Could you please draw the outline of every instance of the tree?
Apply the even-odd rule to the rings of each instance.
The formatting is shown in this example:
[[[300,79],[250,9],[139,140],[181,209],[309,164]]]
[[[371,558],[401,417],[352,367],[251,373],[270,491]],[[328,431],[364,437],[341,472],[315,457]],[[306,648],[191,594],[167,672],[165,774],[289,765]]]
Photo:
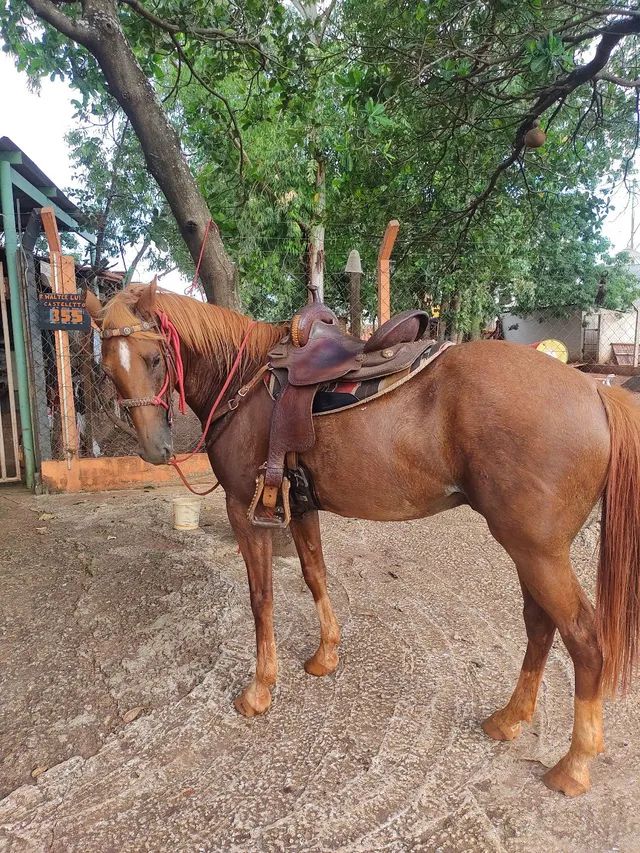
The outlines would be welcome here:
[[[75,170],[76,185],[67,191],[83,212],[87,227],[97,236],[92,262],[96,272],[108,265],[108,259],[119,257],[126,271],[128,281],[132,279],[139,263],[148,254],[153,243],[161,246],[165,243],[163,231],[170,224],[167,206],[156,185],[150,182],[134,135],[128,122],[119,111],[114,115],[70,132],[66,138],[70,151],[70,158]],[[159,272],[162,268],[162,257],[156,250],[153,264]],[[124,257],[135,248],[135,255],[128,268]]]
[[[340,0],[326,4],[251,0],[240,7],[197,0],[187,8],[173,0],[159,0],[152,12],[137,0],[64,3],[64,7],[41,0],[13,0],[3,31],[24,66],[34,74],[65,74],[83,94],[83,109],[104,108],[103,99],[118,91],[104,45],[113,43],[126,57],[132,83],[136,66],[155,93],[152,127],[162,120],[177,133],[188,155],[201,206],[218,225],[241,273],[242,302],[254,313],[270,317],[286,314],[302,299],[310,242],[319,255],[321,229],[327,229],[323,248],[328,270],[341,271],[350,248],[360,249],[365,270],[373,271],[378,240],[389,217],[398,217],[403,224],[396,253],[393,290],[396,309],[425,303],[425,298],[442,302],[452,333],[478,334],[482,318],[501,301],[548,298],[560,304],[569,291],[584,297],[604,268],[618,270],[599,235],[604,214],[601,181],[627,178],[638,137],[637,80],[639,11],[618,2],[605,8],[592,1],[533,0],[525,4],[510,0],[490,4],[393,3],[382,0]],[[96,10],[107,6],[112,29],[97,48],[81,49],[48,27],[41,36],[28,36],[23,27],[36,5],[46,21],[62,15],[76,27],[101,29]],[[331,273],[326,280],[327,299],[343,310],[346,293]],[[547,143],[535,150],[524,143],[538,119]],[[365,307],[371,314],[374,300],[373,275],[363,280]],[[167,244],[183,267],[180,247],[163,223]],[[148,160],[152,142],[131,122]],[[202,239],[190,242],[191,264]],[[149,122],[137,105],[138,123]]]
[[[140,142],[148,169],[155,179],[165,196],[193,259],[198,260],[210,213],[181,149],[179,138],[133,48],[141,43],[138,36],[148,30],[147,23],[156,26],[171,38],[188,28],[162,21],[133,0],[126,5],[111,0],[87,0],[65,4],[65,12],[51,0],[28,0],[9,4],[9,17],[3,24],[3,36],[23,60],[31,72],[50,70],[52,74],[69,75],[75,84],[87,65],[87,56],[51,34],[50,27],[90,53],[98,64],[104,77],[102,82],[92,73],[89,81],[85,80],[85,92],[106,86],[111,96],[120,104]],[[225,251],[218,230],[214,226],[202,252],[201,277],[209,298],[223,305],[237,305],[234,266]],[[197,36],[227,43],[250,44],[230,30],[203,27]],[[39,39],[29,43],[28,33],[38,21],[47,25]]]

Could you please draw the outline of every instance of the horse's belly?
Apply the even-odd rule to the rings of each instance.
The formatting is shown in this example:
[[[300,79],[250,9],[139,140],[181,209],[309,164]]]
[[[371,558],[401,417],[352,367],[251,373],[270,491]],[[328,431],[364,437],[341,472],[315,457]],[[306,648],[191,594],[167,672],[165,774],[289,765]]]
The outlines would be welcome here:
[[[391,394],[371,404],[363,404],[345,412],[315,418],[316,442],[314,448],[302,457],[312,474],[316,491],[322,508],[341,515],[374,520],[406,520],[434,514],[461,504],[465,499],[451,480],[451,474],[440,452],[442,445],[435,420],[429,413],[420,412],[412,399],[404,394]]]

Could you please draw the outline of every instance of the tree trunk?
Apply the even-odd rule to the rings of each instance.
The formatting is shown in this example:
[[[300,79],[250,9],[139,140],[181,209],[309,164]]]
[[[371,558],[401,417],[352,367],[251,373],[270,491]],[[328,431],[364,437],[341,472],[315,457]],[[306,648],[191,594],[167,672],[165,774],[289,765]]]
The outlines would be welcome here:
[[[456,343],[460,342],[459,321],[459,316],[461,305],[461,295],[457,293],[452,296],[451,302],[449,326],[448,339]]]
[[[182,152],[179,139],[147,78],[138,63],[121,28],[114,0],[83,0],[83,18],[74,20],[64,14],[58,6],[48,0],[27,0],[30,7],[42,18],[69,37],[81,44],[95,57],[106,79],[110,93],[121,106],[139,140],[147,166],[165,196],[194,262],[198,259],[210,212]],[[236,269],[225,250],[216,225],[210,230],[202,256],[200,275],[208,300],[227,307],[238,307]]]
[[[100,269],[102,258],[102,252],[105,240],[107,227],[108,227],[111,207],[117,194],[117,183],[119,176],[120,160],[125,142],[128,129],[128,122],[125,122],[120,134],[116,147],[111,166],[111,177],[109,189],[106,198],[105,206],[98,219],[98,227],[96,233],[96,239],[93,265],[96,272]]]
[[[146,234],[142,245],[136,254],[130,266],[126,271],[124,282],[127,286],[132,280],[138,265],[141,261],[148,249],[151,242],[150,236]]]
[[[481,324],[482,318],[480,314],[476,313],[473,318],[470,333],[470,339],[472,341],[481,339]]]

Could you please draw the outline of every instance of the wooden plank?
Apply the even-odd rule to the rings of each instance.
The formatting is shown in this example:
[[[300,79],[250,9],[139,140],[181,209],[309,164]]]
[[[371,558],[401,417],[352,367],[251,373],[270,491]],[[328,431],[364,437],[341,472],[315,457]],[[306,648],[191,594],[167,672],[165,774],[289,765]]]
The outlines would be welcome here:
[[[60,255],[61,265],[61,293],[68,294],[77,294],[77,288],[75,274],[75,259],[71,256]]]
[[[626,343],[613,343],[611,345],[615,363],[619,365],[633,365],[634,359],[634,352],[635,348],[634,344]]]
[[[72,378],[70,350],[68,332],[64,331],[54,331],[58,382],[58,392],[60,403],[62,430],[65,453],[69,467],[72,458],[78,455],[79,448]],[[53,207],[42,207],[41,217],[49,246],[52,282],[52,291],[57,294],[76,293],[75,266],[73,257],[62,255],[62,248]]]
[[[168,465],[156,466],[146,463],[137,456],[120,457],[81,458],[75,460],[70,469],[64,462],[56,460],[43,460],[41,468],[42,481],[47,491],[60,492],[99,491],[133,488],[139,488],[146,485],[165,486],[181,486],[181,482],[173,467]],[[191,483],[207,487],[215,482],[209,459],[206,453],[198,453],[183,464],[183,470]]]
[[[378,321],[380,325],[390,318],[390,257],[399,229],[399,223],[396,219],[388,221],[378,254],[377,271],[378,297]]]
[[[41,216],[50,252],[54,252],[63,253],[54,210],[52,207],[43,207],[41,210]]]
[[[380,326],[390,318],[390,261],[381,259],[378,263],[378,321]]]
[[[54,331],[58,384],[58,393],[60,404],[62,430],[65,454],[69,463],[73,456],[77,456],[79,449],[72,378],[70,348],[68,331]],[[69,264],[64,262],[64,257],[57,252],[51,252],[51,260],[52,288],[55,293],[69,292]]]
[[[379,260],[388,260],[390,259],[393,248],[399,229],[400,225],[398,220],[394,219],[388,222],[380,247],[378,256]]]

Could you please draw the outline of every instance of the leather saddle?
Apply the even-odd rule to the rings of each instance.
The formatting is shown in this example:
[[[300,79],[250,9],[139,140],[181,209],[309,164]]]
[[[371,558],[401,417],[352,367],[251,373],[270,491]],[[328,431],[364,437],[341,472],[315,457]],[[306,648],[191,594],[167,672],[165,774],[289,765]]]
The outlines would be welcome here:
[[[281,392],[275,403],[270,428],[268,458],[258,474],[255,493],[249,512],[249,520],[258,526],[283,527],[289,524],[291,513],[289,498],[290,482],[284,471],[298,468],[297,454],[311,449],[316,442],[312,413],[314,396],[322,384],[339,379],[358,382],[390,375],[408,368],[433,342],[424,337],[428,329],[429,316],[425,311],[409,310],[396,315],[379,327],[369,340],[365,342],[343,332],[334,313],[318,300],[316,288],[309,288],[313,301],[298,311],[291,321],[289,334],[269,354],[269,368],[285,378]],[[260,503],[266,510],[266,514],[256,514]],[[281,491],[281,503],[277,499]]]

